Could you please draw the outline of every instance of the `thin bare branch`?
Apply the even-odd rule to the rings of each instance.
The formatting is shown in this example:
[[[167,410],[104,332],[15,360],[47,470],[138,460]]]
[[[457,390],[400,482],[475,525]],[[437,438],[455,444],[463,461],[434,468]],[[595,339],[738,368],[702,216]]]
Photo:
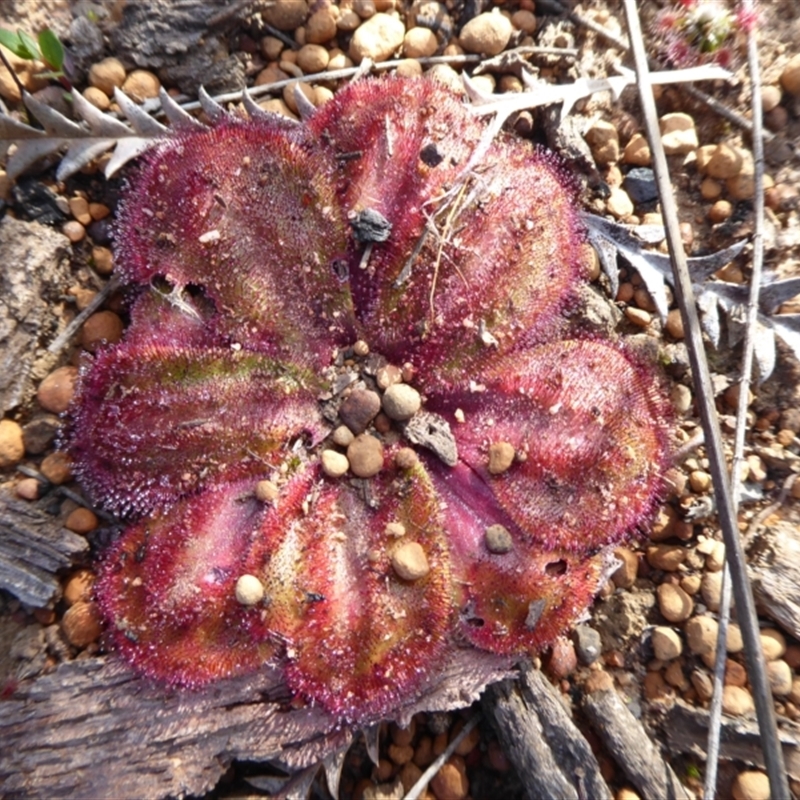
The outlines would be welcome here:
[[[734,499],[728,478],[724,450],[693,289],[680,234],[676,204],[660,133],[645,49],[635,0],[625,0],[626,15],[640,91],[640,96],[664,218],[670,255],[675,275],[675,293],[681,312],[696,391],[697,403],[704,431],[719,519],[726,548],[726,557],[731,574],[750,681],[753,691],[772,797],[789,797],[789,792],[782,752],[779,744],[775,714],[761,647],[754,601],[748,578],[745,557],[739,534]]]

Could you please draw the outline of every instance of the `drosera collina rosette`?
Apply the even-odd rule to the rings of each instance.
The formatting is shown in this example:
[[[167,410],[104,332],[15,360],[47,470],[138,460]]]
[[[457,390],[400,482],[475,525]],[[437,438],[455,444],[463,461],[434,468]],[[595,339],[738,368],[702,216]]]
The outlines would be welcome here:
[[[296,128],[267,119],[229,118],[205,130],[175,133],[148,152],[125,190],[116,236],[119,271],[135,293],[126,337],[84,362],[68,435],[76,472],[96,502],[126,517],[129,526],[102,557],[97,590],[111,645],[138,671],[168,683],[194,687],[267,667],[281,670],[296,701],[318,705],[339,720],[361,724],[395,716],[435,686],[443,669],[479,650],[506,660],[545,648],[584,614],[608,572],[610,547],[642,532],[663,492],[671,414],[657,373],[632,347],[596,338],[575,338],[567,323],[586,272],[575,189],[558,159],[517,139],[500,137],[472,164],[486,128],[453,93],[431,81],[388,78],[356,81]]]

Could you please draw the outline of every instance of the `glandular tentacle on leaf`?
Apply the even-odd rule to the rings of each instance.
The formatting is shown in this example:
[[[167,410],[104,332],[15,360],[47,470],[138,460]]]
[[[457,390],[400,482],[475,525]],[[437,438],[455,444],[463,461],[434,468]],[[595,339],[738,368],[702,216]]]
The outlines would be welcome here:
[[[85,366],[72,425],[71,450],[75,471],[91,494],[119,513],[140,513],[163,507],[207,485],[266,472],[282,458],[282,448],[302,434],[318,440],[325,430],[316,413],[316,379],[305,371],[250,351],[176,344],[168,338],[133,337],[113,350],[104,350]]]

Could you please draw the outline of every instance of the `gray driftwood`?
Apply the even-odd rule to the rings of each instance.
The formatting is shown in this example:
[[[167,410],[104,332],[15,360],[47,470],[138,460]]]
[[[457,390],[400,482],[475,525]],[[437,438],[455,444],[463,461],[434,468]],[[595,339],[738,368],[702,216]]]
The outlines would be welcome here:
[[[505,681],[490,687],[483,700],[484,709],[496,730],[504,751],[515,766],[530,800],[550,800],[555,797],[564,800],[576,800],[587,798],[612,799],[612,794],[601,775],[599,766],[588,743],[572,721],[558,693],[538,670],[526,666],[521,668],[519,681]]]
[[[24,603],[34,607],[44,607],[59,596],[60,585],[56,572],[71,565],[75,559],[89,549],[86,539],[64,528],[59,521],[37,509],[29,503],[17,500],[4,493],[0,493],[0,587],[9,591]]]
[[[710,713],[703,709],[691,706],[679,700],[666,713],[659,725],[666,736],[670,750],[674,753],[685,753],[705,759]],[[755,721],[723,715],[721,722],[720,759],[740,762],[763,770],[764,764],[758,725]],[[794,780],[800,780],[800,725],[781,718],[779,729],[779,734],[788,775]]]
[[[592,726],[599,734],[604,746],[639,792],[642,797],[669,800],[693,800],[694,795],[681,784],[677,776],[662,756],[657,745],[651,740],[643,725],[632,713],[615,690],[611,688],[584,695],[582,707]]]
[[[27,222],[6,216],[0,223],[0,414],[21,405],[34,395],[33,380],[42,378],[53,365],[55,357],[47,357],[44,347],[58,332],[63,323],[53,311],[53,305],[59,305],[68,286],[69,264],[67,257],[69,239],[49,227],[33,222]]]
[[[800,638],[800,528],[797,520],[786,519],[769,526],[757,535],[748,547],[748,571],[759,610],[776,621],[796,638]]]

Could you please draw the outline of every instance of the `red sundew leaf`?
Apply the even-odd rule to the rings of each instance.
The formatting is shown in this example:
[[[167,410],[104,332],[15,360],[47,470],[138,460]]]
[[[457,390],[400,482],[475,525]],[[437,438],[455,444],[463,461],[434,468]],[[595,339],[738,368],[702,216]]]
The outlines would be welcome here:
[[[572,340],[548,344],[505,357],[479,378],[486,388],[484,392],[459,391],[430,401],[428,407],[449,417],[458,407],[464,412],[466,423],[452,422],[460,457],[480,478],[495,498],[498,507],[532,540],[546,547],[588,554],[633,534],[649,517],[663,491],[662,480],[668,457],[667,427],[671,416],[659,379],[630,352],[615,345],[595,340]],[[489,472],[490,447],[513,446],[516,459],[500,474]]]
[[[117,232],[117,259],[123,279],[147,284],[160,276],[178,288],[199,286],[216,306],[215,328],[247,348],[264,349],[299,364],[327,365],[332,345],[354,340],[352,308],[347,286],[336,273],[336,266],[347,245],[347,226],[333,193],[331,167],[324,154],[312,152],[288,133],[261,121],[225,122],[209,130],[172,136],[144,158],[139,174],[132,180],[121,208]]]
[[[118,513],[139,513],[166,506],[179,497],[216,482],[267,473],[281,457],[280,449],[305,432],[318,441],[324,430],[315,398],[318,387],[309,375],[256,353],[175,344],[168,338],[140,335],[84,363],[72,414],[68,444],[76,475],[97,501]]]
[[[119,652],[137,671],[166,682],[195,687],[216,679],[253,672],[272,658],[278,649],[275,640],[254,636],[252,617],[261,613],[260,609],[243,607],[235,598],[235,584],[241,575],[249,572],[253,538],[257,536],[268,508],[254,498],[252,481],[205,491],[129,528],[102,558],[96,589],[97,599],[108,624],[108,635]]]
[[[313,470],[296,479],[282,495],[279,512],[267,518],[262,539],[264,570],[256,573],[263,580],[269,599],[269,614],[264,624],[287,641],[286,679],[292,689],[337,716],[361,723],[380,717],[408,701],[442,663],[452,611],[449,564],[436,494],[421,463],[403,474],[390,467],[369,483],[378,510],[367,508],[360,492],[341,481],[318,481]],[[410,541],[420,544],[426,555],[431,572],[413,581],[401,580],[392,569],[392,553]],[[389,522],[401,523],[407,532],[399,538],[385,532]],[[303,500],[311,504],[305,514]]]
[[[516,654],[545,648],[579,619],[593,601],[607,573],[608,558],[604,552],[591,556],[571,553],[563,549],[546,549],[513,521],[513,515],[498,505],[497,498],[481,476],[463,462],[448,470],[437,462],[431,464],[431,474],[443,506],[451,558],[452,581],[459,612],[458,631],[478,648],[499,654]],[[492,552],[487,545],[487,528],[502,524],[512,544],[506,553]]]
[[[337,164],[337,193],[345,213],[352,214],[369,209],[379,212],[393,227],[386,243],[375,244],[366,269],[358,268],[365,246],[350,238],[349,278],[360,320],[371,325],[371,334],[381,334],[381,318],[387,310],[397,310],[390,304],[392,282],[398,278],[424,230],[427,218],[436,213],[437,201],[466,165],[485,125],[470,114],[461,99],[435,81],[392,78],[358,81],[341,90],[312,116],[308,123],[309,133]],[[398,341],[387,333],[386,337],[373,339],[376,349],[385,349],[387,341],[397,348]]]

